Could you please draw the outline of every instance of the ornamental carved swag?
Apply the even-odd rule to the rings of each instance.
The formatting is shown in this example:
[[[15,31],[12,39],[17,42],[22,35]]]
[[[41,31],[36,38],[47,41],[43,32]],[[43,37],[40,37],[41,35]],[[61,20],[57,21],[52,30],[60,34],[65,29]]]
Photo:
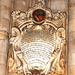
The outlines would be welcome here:
[[[31,8],[29,8],[29,10],[25,12],[23,11],[13,11],[12,14],[13,25],[10,38],[10,46],[8,60],[9,66],[8,68],[10,73],[13,72],[20,73],[24,73],[26,75],[65,75],[65,71],[66,57],[66,26],[66,13],[64,12],[60,12],[60,11],[53,13],[51,13],[51,10],[47,8],[45,8],[44,3],[38,2],[38,4],[35,4],[35,6]]]

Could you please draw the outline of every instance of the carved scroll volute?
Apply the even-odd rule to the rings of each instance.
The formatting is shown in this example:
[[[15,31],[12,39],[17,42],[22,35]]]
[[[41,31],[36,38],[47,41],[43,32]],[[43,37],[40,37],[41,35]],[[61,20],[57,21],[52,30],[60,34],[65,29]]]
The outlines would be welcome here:
[[[20,47],[21,35],[21,33],[19,29],[15,27],[13,27],[12,30],[12,37],[10,39],[10,44],[12,44],[15,48]]]
[[[52,54],[52,58],[56,53],[56,56],[52,65],[53,68],[56,68],[55,73],[60,74],[64,74],[64,65],[65,59],[62,55],[63,49],[63,47],[66,41],[65,38],[65,29],[63,28],[59,28],[56,33],[56,45],[54,46],[56,46],[54,54]],[[62,62],[61,64],[59,63]],[[52,68],[52,70],[53,70],[53,69]]]
[[[16,72],[17,72],[19,73],[24,72],[25,75],[26,75],[26,71],[28,71],[28,67],[26,66],[28,66],[26,61],[24,60],[23,56],[23,52],[21,52],[20,44],[21,40],[21,33],[19,29],[15,27],[13,27],[12,30],[12,37],[10,39],[10,44],[12,44],[14,57],[14,64],[15,66],[13,67],[16,67]],[[9,69],[12,70],[14,68]],[[11,59],[13,58],[8,58]],[[9,63],[10,63],[10,62],[9,61]],[[9,66],[10,66],[10,65],[9,64]],[[23,65],[23,66],[22,67],[22,65]],[[10,70],[10,72],[11,72],[11,71]],[[15,72],[15,71],[14,70],[14,72]]]
[[[10,43],[11,48],[9,50],[10,53],[12,50],[12,54],[9,54],[8,63],[9,61],[9,69],[8,67],[9,71],[10,72],[18,72],[17,66],[18,68],[21,64],[20,60],[18,59],[17,54],[15,50],[21,49],[20,48],[20,44],[21,34],[20,30],[16,27],[13,27],[12,30],[11,36],[9,41]]]
[[[56,45],[55,50],[60,49],[58,50],[62,50],[62,48],[65,43],[66,39],[65,38],[65,29],[63,28],[59,28],[56,33],[56,43],[55,47]]]

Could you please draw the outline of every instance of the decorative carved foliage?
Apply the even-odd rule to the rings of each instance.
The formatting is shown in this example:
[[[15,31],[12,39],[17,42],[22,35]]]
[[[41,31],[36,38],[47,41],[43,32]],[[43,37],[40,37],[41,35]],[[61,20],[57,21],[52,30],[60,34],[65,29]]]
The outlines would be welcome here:
[[[34,71],[36,70],[36,72],[34,73],[36,73],[40,75],[57,75],[61,74],[64,75],[65,73],[64,74],[65,66],[65,61],[66,61],[64,57],[65,53],[64,54],[66,41],[65,36],[66,36],[65,32],[66,28],[65,27],[66,23],[65,22],[66,18],[66,14],[64,12],[60,12],[54,13],[52,14],[50,9],[45,8],[40,5],[41,3],[39,2],[36,6],[30,9],[26,12],[18,11],[13,11],[12,15],[13,19],[13,22],[12,33],[11,33],[12,35],[10,39],[10,43],[13,48],[13,53],[12,53],[14,58],[13,60],[10,56],[8,61],[9,63],[9,72],[15,72],[19,73],[23,72],[26,75],[28,74],[33,75]],[[45,12],[46,14],[46,18],[43,20],[45,21],[35,22],[33,16],[33,12],[34,14],[36,10],[41,10]],[[42,0],[38,0],[40,1]],[[38,15],[37,16],[38,18]]]

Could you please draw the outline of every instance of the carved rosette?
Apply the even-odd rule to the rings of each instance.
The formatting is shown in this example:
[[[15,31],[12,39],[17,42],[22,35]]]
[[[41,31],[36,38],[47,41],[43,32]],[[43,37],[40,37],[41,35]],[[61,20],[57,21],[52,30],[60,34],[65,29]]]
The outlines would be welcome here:
[[[35,5],[35,6],[31,8],[27,11],[26,12],[20,11],[14,11],[12,12],[13,22],[12,32],[10,38],[10,45],[8,61],[9,63],[9,72],[13,72],[22,73],[22,72],[26,75],[28,74],[33,75],[31,74],[36,73],[40,75],[44,74],[46,75],[50,74],[57,75],[61,74],[64,75],[65,68],[65,64],[66,58],[65,60],[66,52],[65,54],[66,48],[66,37],[65,39],[66,33],[66,22],[66,13],[64,12],[60,12],[60,11],[53,13],[51,13],[51,10],[46,8],[43,6],[42,6],[40,2],[39,3]]]

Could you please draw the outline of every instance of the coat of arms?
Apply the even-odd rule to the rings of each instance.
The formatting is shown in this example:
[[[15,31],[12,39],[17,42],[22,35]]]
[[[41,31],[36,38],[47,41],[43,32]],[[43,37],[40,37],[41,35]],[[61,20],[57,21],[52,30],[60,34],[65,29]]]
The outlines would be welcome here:
[[[65,12],[60,12],[60,11],[53,13],[51,13],[51,10],[47,8],[44,7],[44,3],[41,2],[41,1],[37,3],[39,4],[35,4],[35,6],[31,8],[27,11],[26,12],[20,11],[13,11],[12,15],[13,19],[13,23],[12,32],[10,38],[10,43],[9,56],[8,60],[9,64],[9,72],[25,73],[23,74],[27,75],[58,75],[64,75],[65,69],[66,59],[66,37],[65,39],[66,33],[66,27],[65,29],[66,23],[66,16]]]

